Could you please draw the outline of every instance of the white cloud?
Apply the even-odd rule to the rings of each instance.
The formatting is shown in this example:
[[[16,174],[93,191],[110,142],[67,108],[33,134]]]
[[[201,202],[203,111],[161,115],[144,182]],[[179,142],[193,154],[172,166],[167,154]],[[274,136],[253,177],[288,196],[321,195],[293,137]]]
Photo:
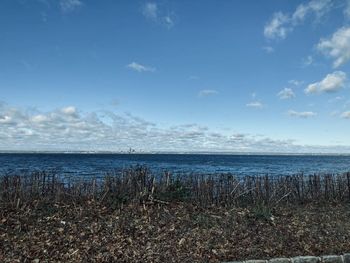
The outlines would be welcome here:
[[[343,27],[339,29],[329,38],[325,39],[321,39],[317,46],[317,49],[323,53],[325,55],[334,59],[333,65],[334,69],[346,63],[350,58],[350,26],[347,27]]]
[[[136,62],[131,62],[133,63],[128,64],[126,67],[135,71],[140,72],[154,72],[156,69],[152,67],[142,65]]]
[[[42,112],[38,110],[34,112],[27,109],[14,108],[0,102],[0,150],[53,151],[126,151],[130,148],[145,151],[163,151],[186,152],[202,151],[209,152],[330,152],[350,152],[350,147],[340,146],[325,146],[297,145],[293,139],[279,140],[260,135],[235,132],[228,130],[213,130],[207,127],[196,124],[187,124],[175,126],[161,126],[130,114],[117,114],[109,111],[89,112],[84,112],[72,106],[46,112]],[[74,118],[69,114],[75,114]]]
[[[207,96],[216,95],[218,94],[218,91],[217,90],[209,89],[203,89],[205,90],[200,90],[198,94],[199,97],[203,97]]]
[[[344,11],[344,15],[346,19],[350,19],[350,0],[346,0]]]
[[[295,24],[301,22],[306,18],[304,17],[308,14],[309,10],[309,7],[307,5],[301,4],[296,8],[296,9],[294,13],[292,15],[291,20],[295,22],[292,22]]]
[[[155,124],[130,114],[118,115],[110,111],[96,112],[82,112],[71,106],[47,112],[38,112],[31,114],[28,110],[9,107],[5,105],[0,107],[0,150],[95,150],[108,150],[115,151],[126,150],[130,148],[151,151],[234,151],[285,151],[296,148],[290,140],[275,140],[261,136],[258,140],[256,135],[217,131],[195,124],[189,124],[167,127],[159,127]]]
[[[261,48],[265,51],[265,52],[269,54],[274,52],[274,48],[270,46],[265,46]]]
[[[345,86],[346,78],[346,73],[345,73],[341,71],[335,71],[335,72],[328,74],[327,75],[323,80],[308,85],[306,89],[304,90],[306,94],[311,94],[320,93],[324,92],[329,93],[335,92],[341,89]]]
[[[82,1],[78,0],[60,0],[59,5],[60,3],[60,7],[63,12],[71,12],[75,10],[83,5]]]
[[[292,14],[286,14],[281,11],[274,13],[270,21],[265,25],[264,30],[264,34],[266,38],[271,39],[285,39],[288,33],[292,31],[298,25],[304,22],[306,18],[309,14],[315,16],[315,21],[318,21],[326,14],[332,9],[333,5],[332,0],[312,0],[305,4],[299,4]]]
[[[334,6],[334,2],[331,1],[333,0],[311,0],[305,7],[309,9],[309,13],[313,13],[316,17],[316,19],[320,19],[330,11]]]
[[[264,108],[264,106],[261,102],[257,101],[252,101],[254,102],[247,103],[246,106],[249,107],[253,108],[260,109]]]
[[[48,121],[49,119],[47,116],[41,114],[33,116],[31,120],[35,123],[40,123]]]
[[[291,80],[289,80],[288,83],[293,85],[296,86],[302,85],[304,82],[305,81],[301,81],[293,79]]]
[[[346,119],[350,119],[350,111],[345,111],[347,112],[343,112],[341,115],[341,117]]]
[[[312,64],[313,62],[313,57],[311,55],[307,56],[304,60],[303,58],[303,66],[308,66]]]
[[[289,19],[287,15],[286,15],[281,12],[277,12],[276,14],[275,12],[271,20],[265,25],[264,29],[264,33],[265,37],[272,39],[277,38],[284,39],[287,35],[287,33],[290,29],[285,26],[288,23]]]
[[[61,109],[62,113],[67,114],[65,115],[76,116],[77,114],[77,112],[75,107],[73,106],[69,106]]]
[[[173,20],[170,16],[166,16],[162,19],[164,20],[164,25],[169,28],[173,27],[174,26],[174,22]]]
[[[336,96],[338,97],[335,97],[331,99],[328,100],[329,103],[334,103],[338,102],[345,99],[343,98],[345,97],[340,96]]]
[[[309,118],[314,117],[318,114],[311,111],[298,112],[293,110],[289,110],[288,113],[289,116],[301,118]]]
[[[294,92],[291,88],[284,88],[284,89],[280,91],[277,95],[280,99],[290,99],[295,97],[296,96]]]
[[[0,114],[0,124],[8,124],[12,122],[12,118],[9,116],[5,115],[1,116]]]
[[[146,2],[142,7],[142,13],[144,17],[169,29],[173,27],[175,23],[173,18],[173,14],[172,13],[168,14],[165,14],[165,12],[159,8],[157,4],[153,2]]]
[[[152,3],[151,2],[147,3],[143,6],[142,11],[143,15],[147,18],[154,19],[155,21],[158,17],[158,8],[156,3]]]

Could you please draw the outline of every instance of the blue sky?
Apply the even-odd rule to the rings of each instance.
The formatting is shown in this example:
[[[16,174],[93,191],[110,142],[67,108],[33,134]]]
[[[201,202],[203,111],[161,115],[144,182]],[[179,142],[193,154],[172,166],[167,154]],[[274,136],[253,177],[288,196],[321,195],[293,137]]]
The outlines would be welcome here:
[[[164,1],[20,0],[2,0],[0,7],[0,150],[91,150],[126,151],[130,147],[142,152],[157,151],[262,152],[317,152],[350,153],[350,103],[348,75],[350,62],[350,2],[329,0],[294,1],[280,0],[258,1]]]

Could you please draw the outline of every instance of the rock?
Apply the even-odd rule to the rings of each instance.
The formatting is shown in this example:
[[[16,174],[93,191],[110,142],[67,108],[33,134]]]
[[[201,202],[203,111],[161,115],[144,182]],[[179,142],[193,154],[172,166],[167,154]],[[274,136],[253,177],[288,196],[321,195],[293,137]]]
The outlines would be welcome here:
[[[344,263],[350,263],[350,253],[346,254],[343,255]]]
[[[328,255],[326,256],[322,256],[322,262],[327,263],[342,263],[343,261],[342,262],[342,257],[340,256],[332,255]]]
[[[300,257],[296,257],[292,258],[292,263],[318,263],[320,262],[320,258],[319,257],[311,256],[298,256]]]
[[[288,258],[273,258],[275,259],[271,259],[267,262],[272,263],[289,263],[292,261]]]
[[[245,261],[245,263],[267,263],[267,261],[265,260],[249,260]]]

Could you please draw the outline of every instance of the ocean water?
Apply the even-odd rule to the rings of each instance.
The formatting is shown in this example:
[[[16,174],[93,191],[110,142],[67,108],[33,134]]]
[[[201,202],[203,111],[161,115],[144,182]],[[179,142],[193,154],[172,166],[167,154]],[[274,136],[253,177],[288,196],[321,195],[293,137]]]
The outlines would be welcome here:
[[[309,174],[316,173],[337,173],[350,172],[350,155],[338,156],[314,155],[240,155],[188,154],[47,154],[29,154],[17,153],[8,154],[2,153],[0,156],[0,175],[7,174],[11,174],[45,170],[54,172],[58,174],[83,177],[99,177],[104,175],[109,172],[117,171],[137,165],[145,165],[155,172],[169,171],[175,173],[185,174],[196,173],[210,174],[215,173],[232,173],[240,176],[251,175],[283,175],[299,173]]]

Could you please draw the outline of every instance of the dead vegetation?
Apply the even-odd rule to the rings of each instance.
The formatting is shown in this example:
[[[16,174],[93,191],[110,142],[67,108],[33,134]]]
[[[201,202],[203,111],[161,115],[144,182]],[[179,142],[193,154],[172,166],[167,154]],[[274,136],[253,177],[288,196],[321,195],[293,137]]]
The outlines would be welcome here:
[[[335,175],[287,176],[272,178],[267,176],[238,178],[231,175],[208,175],[172,176],[168,173],[161,175],[154,175],[147,168],[137,167],[99,180],[81,181],[68,181],[55,175],[42,172],[26,176],[2,176],[0,182],[0,262],[89,262],[215,262],[246,259],[304,255],[339,254],[350,251],[350,211],[349,202],[350,174]]]

